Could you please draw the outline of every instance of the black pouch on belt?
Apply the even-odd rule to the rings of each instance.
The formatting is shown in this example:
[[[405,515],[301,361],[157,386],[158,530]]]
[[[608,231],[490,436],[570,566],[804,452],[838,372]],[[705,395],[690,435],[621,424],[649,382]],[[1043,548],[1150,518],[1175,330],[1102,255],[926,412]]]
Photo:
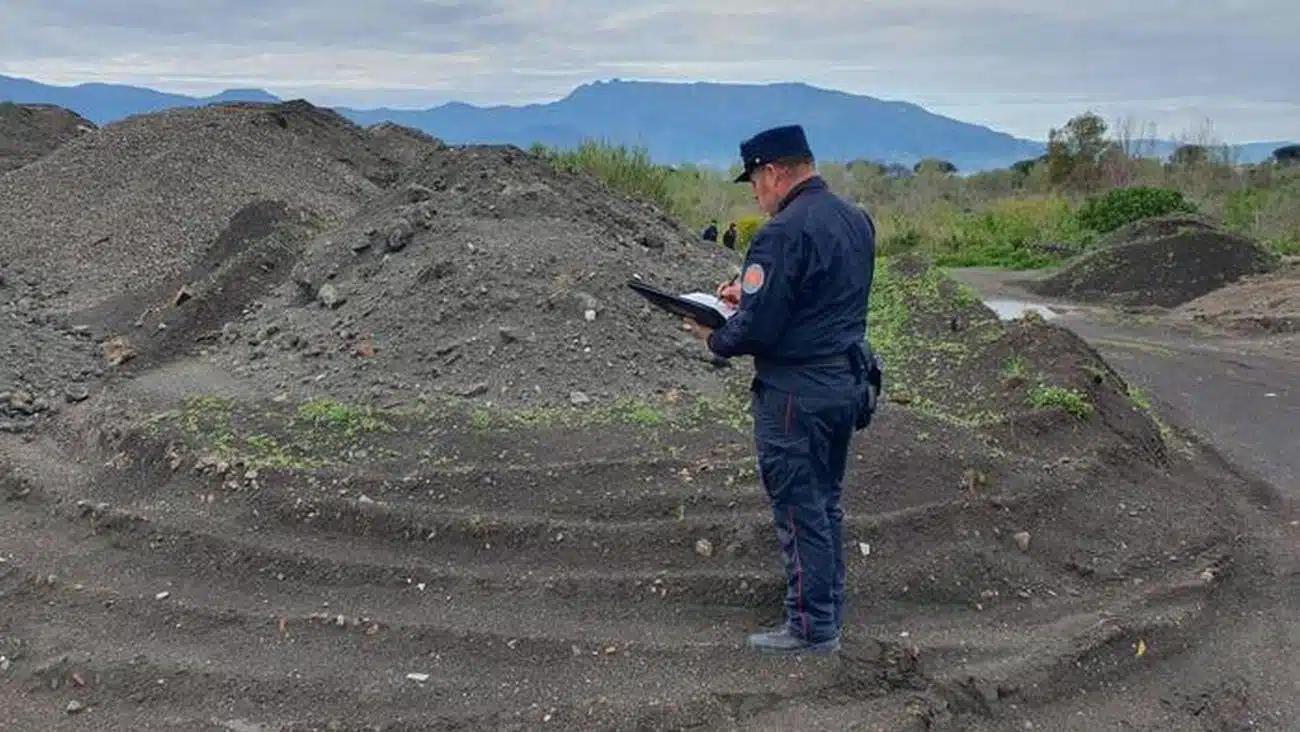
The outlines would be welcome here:
[[[860,400],[856,414],[855,429],[859,431],[865,429],[869,426],[878,407],[880,397],[883,393],[883,361],[877,354],[867,352],[862,346],[850,350],[850,357],[861,388]]]

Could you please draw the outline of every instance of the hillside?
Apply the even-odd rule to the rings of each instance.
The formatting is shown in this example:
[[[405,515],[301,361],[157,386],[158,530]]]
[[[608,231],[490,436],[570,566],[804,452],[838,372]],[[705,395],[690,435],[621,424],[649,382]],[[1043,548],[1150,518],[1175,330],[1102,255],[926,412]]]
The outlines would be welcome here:
[[[456,102],[426,109],[338,109],[345,116],[361,124],[393,122],[425,131],[453,144],[506,143],[526,147],[538,142],[566,149],[588,138],[644,146],[659,163],[727,166],[734,162],[737,142],[760,128],[796,121],[804,124],[819,156],[828,160],[869,159],[908,164],[925,157],[943,157],[965,171],[1002,167],[1042,153],[1044,144],[935,114],[914,104],[818,88],[803,83],[749,84],[643,82],[615,80],[582,85],[560,100],[544,104],[482,107]],[[0,75],[0,100],[55,104],[71,109],[100,125],[134,114],[227,101],[278,101],[263,90],[228,90],[215,96],[199,98],[122,85],[86,84],[63,88]],[[1282,143],[1269,141],[1237,146],[1240,162],[1263,161]],[[1156,150],[1166,155],[1174,144],[1162,143]]]

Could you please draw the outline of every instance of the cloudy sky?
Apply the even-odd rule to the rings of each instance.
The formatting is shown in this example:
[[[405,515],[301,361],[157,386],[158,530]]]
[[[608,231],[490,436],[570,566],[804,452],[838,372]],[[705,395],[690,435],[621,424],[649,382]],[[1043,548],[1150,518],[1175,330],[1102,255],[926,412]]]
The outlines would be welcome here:
[[[755,82],[799,80],[826,87],[919,103],[941,113],[1041,140],[1048,128],[1085,109],[1155,125],[1163,137],[1201,132],[1209,118],[1216,138],[1234,141],[1300,139],[1300,43],[1300,2],[1293,0],[822,0],[802,4],[780,0],[294,0],[4,0],[0,30],[0,73],[57,83],[115,81],[204,95],[228,87],[262,87],[282,96],[304,96],[320,104],[428,106],[453,99],[482,104],[549,102],[583,82],[607,78]]]

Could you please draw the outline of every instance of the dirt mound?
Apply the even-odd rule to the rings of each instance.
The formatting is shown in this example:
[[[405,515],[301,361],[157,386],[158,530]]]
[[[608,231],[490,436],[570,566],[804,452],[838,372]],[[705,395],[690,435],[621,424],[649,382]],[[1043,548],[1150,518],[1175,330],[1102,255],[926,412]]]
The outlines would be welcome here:
[[[1177,214],[1176,215],[1158,216],[1142,219],[1120,227],[1106,235],[1102,242],[1103,246],[1117,246],[1157,238],[1161,238],[1191,231],[1216,231],[1221,228],[1208,218],[1193,215]]]
[[[1161,465],[1168,458],[1159,430],[1145,410],[1137,408],[1128,385],[1089,345],[1071,331],[1032,317],[1004,323],[974,292],[952,280],[919,256],[896,256],[880,266],[873,290],[869,339],[887,363],[888,399],[957,424],[991,429],[1013,441],[1070,426],[1054,439],[1067,440],[1075,449],[1088,450],[1118,438],[1118,444],[1142,460]]]
[[[1131,306],[1173,307],[1215,290],[1244,276],[1266,272],[1277,266],[1277,258],[1265,248],[1244,237],[1210,227],[1200,220],[1182,217],[1136,223],[1116,232],[1101,248],[1085,253],[1048,278],[1027,283],[1028,288],[1040,295],[1086,301],[1099,301]]]
[[[456,395],[510,407],[603,406],[618,400],[674,390],[718,390],[721,367],[673,321],[624,287],[628,278],[639,276],[666,287],[712,290],[735,263],[719,248],[701,244],[652,206],[616,197],[590,177],[558,172],[544,161],[514,146],[449,149],[427,155],[408,177],[353,218],[315,239],[293,268],[292,278],[248,315],[223,328],[221,343],[211,346],[212,357],[254,381],[282,391],[322,393],[348,401],[395,403],[433,394]]]
[[[388,122],[367,127],[367,133],[386,157],[399,163],[405,168],[416,164],[432,151],[445,150],[447,146],[440,140],[420,130]]]
[[[52,105],[0,102],[0,174],[22,167],[48,154],[69,141],[96,129],[96,125],[72,111]]]
[[[843,655],[777,664],[740,648],[744,633],[779,618],[784,585],[764,493],[754,473],[743,391],[687,413],[666,412],[668,401],[550,424],[527,411],[497,422],[469,412],[369,408],[331,400],[262,400],[213,390],[176,403],[158,395],[178,364],[147,371],[82,405],[36,443],[0,442],[0,487],[11,499],[0,523],[0,651],[9,661],[4,694],[35,729],[89,707],[100,730],[141,729],[164,713],[170,724],[283,729],[791,729],[846,729],[867,721],[882,729],[959,729],[972,718],[1010,729],[1026,708],[1120,679],[1152,659],[1132,650],[1141,642],[1164,654],[1205,637],[1221,587],[1248,573],[1234,563],[1234,478],[1179,458],[1160,460],[1129,445],[1150,419],[1136,405],[1120,408],[1125,388],[1076,338],[1033,319],[1004,326],[926,264],[904,260],[883,266],[873,336],[887,356],[893,402],[858,440],[845,492],[849,590]],[[1078,399],[1034,400],[1039,385],[1075,392]],[[434,243],[413,241],[390,256],[389,264]]]
[[[1236,283],[1188,302],[1175,311],[1174,316],[1244,334],[1287,334],[1300,333],[1300,266],[1291,263],[1283,269],[1266,275],[1244,278]]]
[[[0,179],[0,259],[39,273],[50,295],[44,305],[58,313],[88,312],[100,316],[138,306],[140,310],[175,293],[242,208],[259,201],[282,201],[298,217],[315,219],[322,227],[348,216],[397,177],[401,164],[382,155],[365,131],[337,114],[300,102],[272,105],[234,104],[195,109],[181,109],[131,118],[70,142],[45,158]]]

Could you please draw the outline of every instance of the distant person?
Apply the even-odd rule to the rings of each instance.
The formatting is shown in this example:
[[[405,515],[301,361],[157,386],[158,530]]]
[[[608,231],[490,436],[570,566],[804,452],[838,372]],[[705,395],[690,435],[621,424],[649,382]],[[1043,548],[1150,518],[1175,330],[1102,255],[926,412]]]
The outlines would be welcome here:
[[[738,234],[736,224],[732,221],[724,234],[723,239],[723,245],[729,249],[735,250],[737,241]]]
[[[781,627],[749,635],[747,646],[766,653],[835,652],[840,648],[846,589],[846,570],[842,529],[841,487],[854,431],[866,429],[875,411],[882,381],[880,362],[865,345],[867,311],[874,270],[875,228],[867,212],[833,194],[818,173],[802,127],[793,125],[763,131],[740,145],[744,170],[736,182],[750,182],[760,209],[772,217],[756,232],[749,245],[739,281],[719,288],[718,297],[739,307],[737,312],[716,332],[688,319],[687,324],[718,358],[754,357],[751,405],[760,478],[771,503],[776,531],[784,557],[786,578],[785,621]]]
[[[705,229],[702,234],[703,240],[716,243],[718,238],[718,230],[717,221],[713,220]]]

